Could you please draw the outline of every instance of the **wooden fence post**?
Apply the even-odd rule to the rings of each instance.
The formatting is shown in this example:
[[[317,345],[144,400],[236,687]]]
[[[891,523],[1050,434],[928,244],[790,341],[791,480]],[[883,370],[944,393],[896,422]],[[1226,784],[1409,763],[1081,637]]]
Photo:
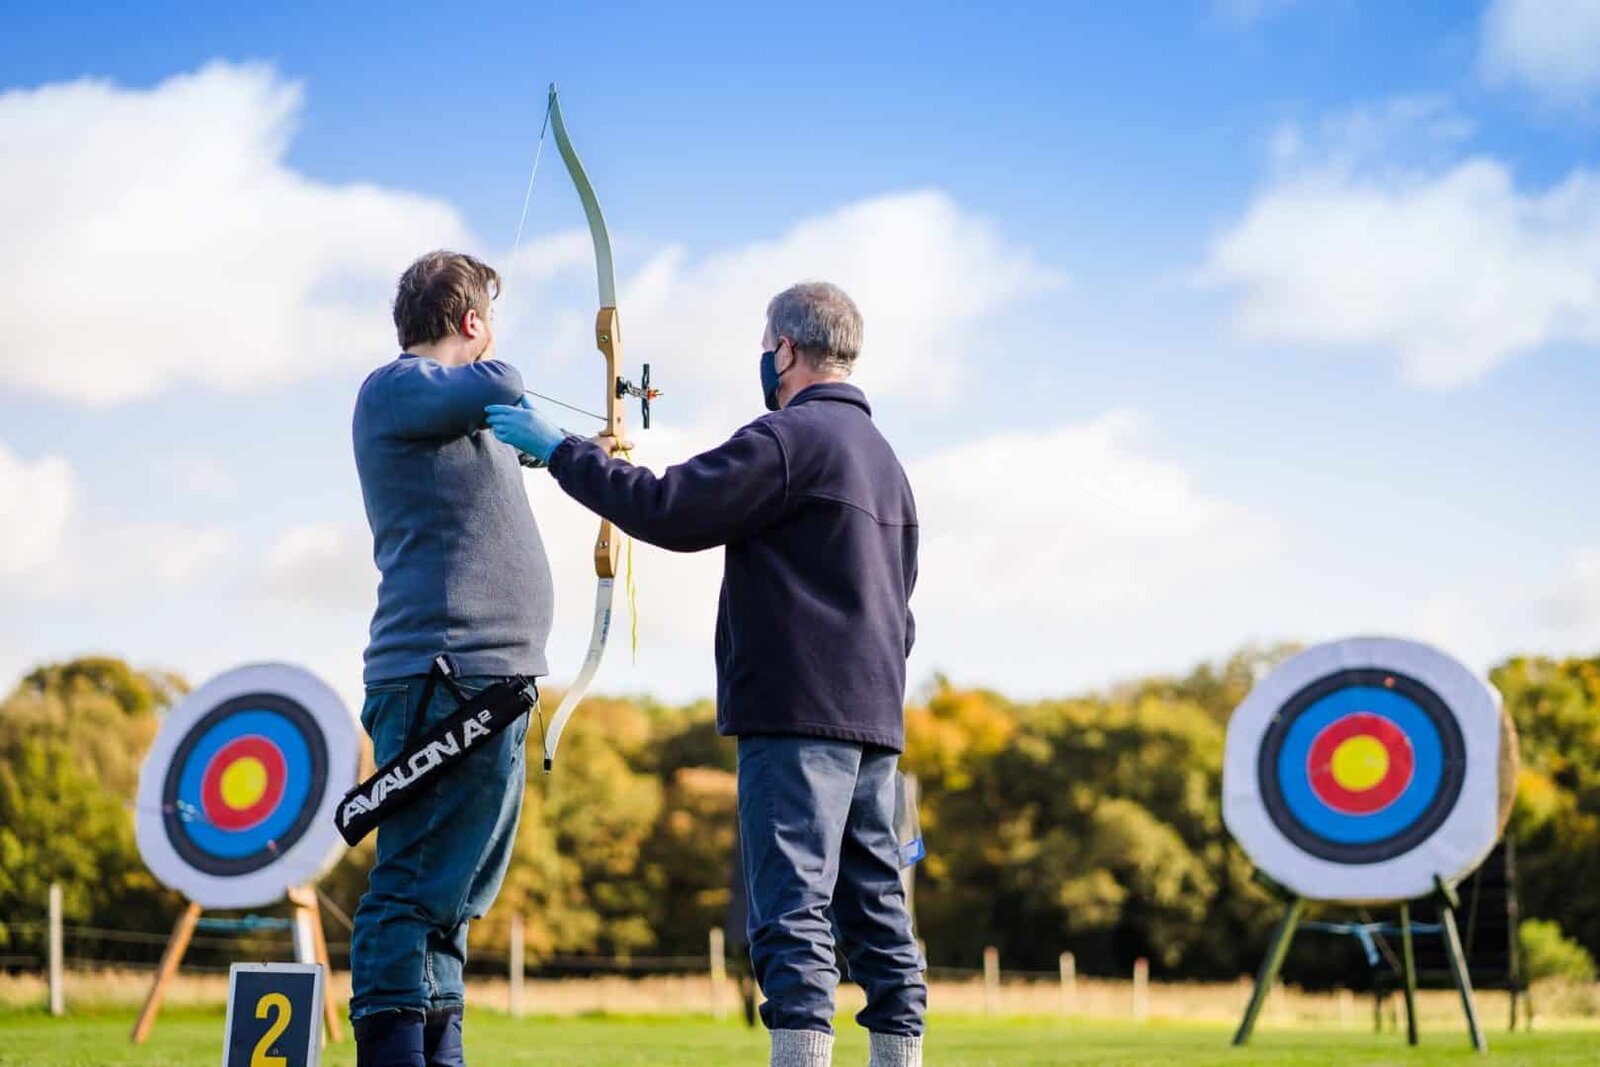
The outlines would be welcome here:
[[[998,1011],[1000,977],[999,956],[998,947],[989,946],[984,949],[983,958],[983,966],[986,1014],[993,1015]]]
[[[1059,958],[1059,968],[1061,992],[1060,999],[1060,1013],[1064,1016],[1075,1012],[1077,1007],[1077,984],[1075,962],[1075,955],[1071,952],[1062,952]]]
[[[1148,1000],[1149,966],[1147,959],[1142,957],[1135,960],[1133,972],[1132,993],[1132,1013],[1134,1021],[1142,1023],[1148,1018]]]
[[[509,1011],[512,1017],[520,1017],[524,1010],[525,945],[524,919],[521,912],[513,912],[510,921],[509,948]]]
[[[61,884],[52,882],[48,891],[48,964],[49,1010],[54,1017],[64,1015],[63,897]]]
[[[709,944],[711,995],[711,1008],[714,1019],[722,1019],[727,1014],[724,993],[727,979],[725,933],[721,927],[713,927],[709,932]]]

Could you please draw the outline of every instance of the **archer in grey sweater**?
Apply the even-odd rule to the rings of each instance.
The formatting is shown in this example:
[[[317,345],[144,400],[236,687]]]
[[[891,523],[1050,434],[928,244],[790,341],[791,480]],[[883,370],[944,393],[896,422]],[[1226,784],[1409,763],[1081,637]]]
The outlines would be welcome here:
[[[454,367],[405,353],[370,374],[359,391],[353,419],[354,451],[381,580],[365,658],[365,683],[427,674],[434,655],[448,653],[457,672],[465,676],[546,675],[545,650],[553,609],[552,581],[542,540],[529,506],[517,453],[484,428],[484,406],[493,403],[515,404],[525,389],[515,368],[492,359]]]

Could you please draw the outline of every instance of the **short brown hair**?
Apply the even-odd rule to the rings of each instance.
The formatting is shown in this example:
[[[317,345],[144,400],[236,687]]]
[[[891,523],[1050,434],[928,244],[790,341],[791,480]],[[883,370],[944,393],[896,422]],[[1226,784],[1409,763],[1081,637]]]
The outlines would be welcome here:
[[[500,293],[500,277],[494,269],[470,255],[441,250],[421,256],[401,275],[393,304],[393,317],[401,349],[408,349],[415,345],[431,343],[457,333],[463,316],[471,309],[487,318],[491,303]]]

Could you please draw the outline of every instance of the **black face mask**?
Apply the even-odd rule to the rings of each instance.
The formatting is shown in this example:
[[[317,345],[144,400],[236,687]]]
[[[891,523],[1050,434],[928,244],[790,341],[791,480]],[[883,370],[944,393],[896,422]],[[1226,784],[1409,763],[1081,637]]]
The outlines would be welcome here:
[[[777,411],[780,407],[777,394],[782,375],[793,367],[793,362],[782,373],[776,369],[776,358],[778,349],[762,352],[760,366],[760,377],[766,409],[770,411]]]

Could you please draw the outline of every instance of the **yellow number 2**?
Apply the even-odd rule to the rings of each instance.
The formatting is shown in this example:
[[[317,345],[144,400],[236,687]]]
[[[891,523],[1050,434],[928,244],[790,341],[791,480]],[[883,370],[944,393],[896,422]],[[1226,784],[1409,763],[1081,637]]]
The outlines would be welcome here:
[[[287,1059],[282,1056],[269,1055],[268,1051],[289,1026],[291,1015],[291,1003],[284,994],[274,992],[262,996],[257,1003],[254,1014],[257,1019],[266,1019],[269,1013],[276,1015],[255,1047],[250,1062],[250,1067],[287,1067]]]

